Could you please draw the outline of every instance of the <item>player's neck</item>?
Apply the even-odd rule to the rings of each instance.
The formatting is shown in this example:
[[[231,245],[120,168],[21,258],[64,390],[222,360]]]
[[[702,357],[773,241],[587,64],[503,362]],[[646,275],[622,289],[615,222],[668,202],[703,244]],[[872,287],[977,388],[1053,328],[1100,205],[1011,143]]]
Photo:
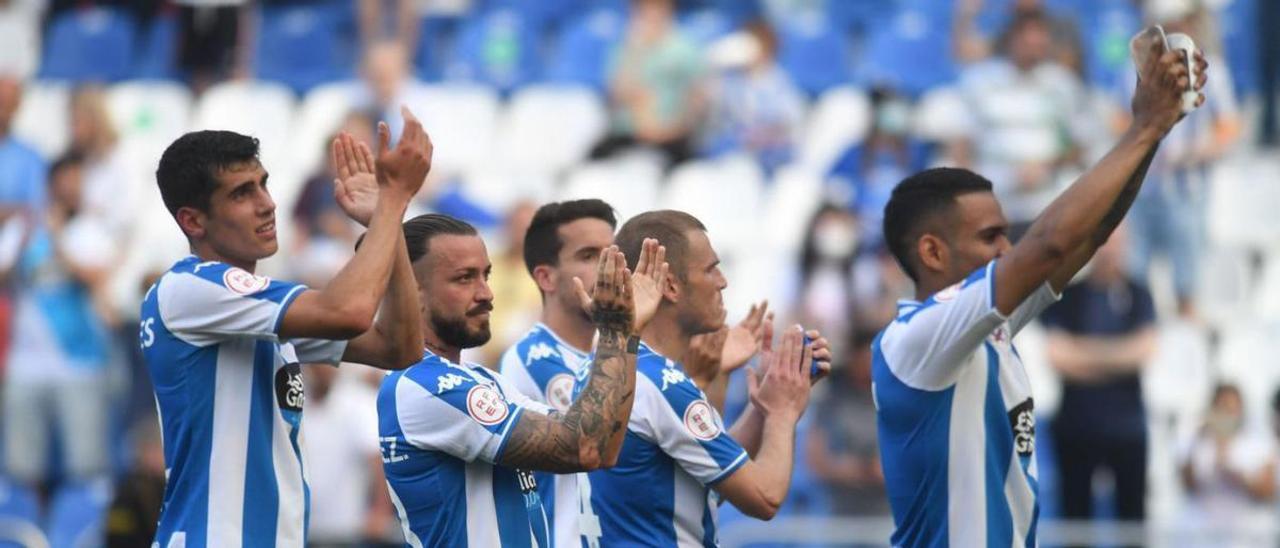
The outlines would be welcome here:
[[[423,342],[426,350],[443,358],[454,364],[461,364],[460,356],[461,352],[461,348],[454,347],[443,342],[435,332],[428,328],[424,332]]]
[[[243,261],[222,255],[210,246],[196,242],[191,244],[190,251],[203,262],[214,261],[221,262],[241,269],[251,273],[255,273],[256,267],[256,261]]]
[[[690,337],[684,333],[674,315],[670,317],[661,317],[661,310],[658,316],[649,322],[641,334],[642,341],[657,353],[672,360],[680,362],[685,355],[690,344]]]
[[[549,328],[556,336],[576,349],[583,352],[590,352],[592,348],[592,343],[595,327],[580,310],[567,310],[555,300],[548,300],[544,305],[540,321]]]

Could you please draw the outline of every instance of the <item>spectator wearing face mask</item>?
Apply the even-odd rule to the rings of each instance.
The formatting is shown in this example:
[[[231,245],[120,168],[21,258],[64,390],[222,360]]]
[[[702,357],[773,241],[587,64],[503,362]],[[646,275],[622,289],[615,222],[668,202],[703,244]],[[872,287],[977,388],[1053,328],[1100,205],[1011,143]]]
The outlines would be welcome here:
[[[835,205],[826,204],[820,207],[811,218],[802,248],[799,269],[799,282],[796,305],[797,320],[808,329],[818,329],[833,341],[843,341],[853,327],[855,306],[854,264],[859,246],[859,225],[857,217],[850,211]]]
[[[1180,470],[1184,487],[1188,495],[1183,523],[1186,527],[1207,528],[1237,532],[1233,536],[1240,545],[1258,545],[1248,542],[1250,532],[1267,527],[1273,520],[1274,509],[1269,503],[1275,496],[1277,449],[1275,441],[1263,430],[1249,428],[1245,420],[1243,399],[1239,388],[1232,384],[1220,384],[1214,389],[1209,413],[1183,457]]]

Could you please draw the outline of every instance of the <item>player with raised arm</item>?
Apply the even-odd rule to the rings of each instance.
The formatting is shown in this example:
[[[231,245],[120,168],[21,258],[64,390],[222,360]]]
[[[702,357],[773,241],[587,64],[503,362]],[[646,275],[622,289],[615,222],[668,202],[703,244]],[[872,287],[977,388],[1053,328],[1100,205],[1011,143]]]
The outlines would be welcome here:
[[[525,397],[563,413],[570,409],[575,376],[587,362],[596,329],[589,312],[581,307],[574,280],[579,278],[586,287],[594,287],[600,254],[612,245],[616,221],[612,207],[597,198],[544,204],[536,211],[524,238],[523,256],[527,268],[542,296],[543,305],[540,321],[503,354],[499,370]],[[576,474],[553,474],[541,472],[534,474],[551,527],[552,546],[571,548],[580,545],[578,529],[579,501]],[[663,251],[659,247],[657,263],[661,265]]]
[[[765,365],[762,376],[748,375],[751,403],[740,420],[726,433],[720,415],[681,363],[667,356],[687,356],[693,337],[723,329],[725,314],[721,292],[728,285],[701,221],[679,211],[652,211],[634,217],[621,228],[615,241],[628,257],[640,256],[643,241],[652,238],[663,242],[671,273],[662,287],[660,303],[652,321],[642,331],[636,369],[635,402],[616,466],[591,472],[579,487],[585,491],[580,533],[588,546],[716,546],[716,508],[710,489],[748,515],[767,520],[775,515],[788,493],[793,462],[795,427],[808,402],[811,359],[830,360],[825,339],[806,346],[799,328],[786,332],[779,353],[771,352],[772,327],[767,323],[761,334]],[[577,388],[594,384],[593,374],[577,380]]]
[[[580,308],[590,311],[591,323],[599,333],[595,355],[586,366],[594,377],[579,399],[562,413],[526,397],[503,376],[480,366],[460,363],[461,350],[484,344],[490,338],[489,319],[493,296],[486,282],[491,266],[484,243],[472,226],[451,217],[433,214],[417,217],[404,224],[405,239],[420,289],[425,357],[406,370],[393,373],[384,380],[378,398],[379,430],[385,471],[406,539],[410,546],[549,546],[549,526],[532,471],[577,472],[613,465],[634,400],[636,338],[631,336],[650,319],[666,267],[658,260],[658,242],[648,241],[634,276],[627,270],[624,256],[611,246],[601,250],[592,295],[588,295],[580,279],[574,283]]]
[[[154,387],[163,431],[167,482],[156,541],[158,547],[304,546],[308,495],[300,453],[303,394],[299,363],[353,361],[390,369],[405,367],[418,358],[421,316],[414,300],[416,289],[399,228],[402,215],[430,169],[432,146],[421,126],[406,109],[406,128],[396,148],[388,149],[389,131],[381,124],[378,157],[346,135],[334,141],[334,161],[341,167],[355,154],[377,174],[372,208],[357,208],[356,192],[338,183],[335,197],[349,216],[369,227],[365,244],[325,289],[317,290],[255,274],[256,262],[276,253],[275,205],[267,189],[267,173],[259,161],[257,139],[227,131],[202,131],[185,134],[164,151],[156,175],[163,201],[190,242],[192,255],[179,261],[148,290],[141,307],[140,342]]]
[[[1109,153],[1046,208],[1015,246],[1006,237],[1008,225],[986,179],[967,170],[940,168],[913,175],[898,185],[885,209],[884,230],[887,244],[905,272],[916,282],[916,300],[900,302],[896,319],[880,333],[873,345],[873,382],[884,476],[896,526],[891,542],[894,546],[1034,546],[1039,508],[1034,446],[1035,416],[1029,380],[1010,339],[1050,304],[1117,226],[1135,198],[1160,139],[1182,118],[1182,95],[1190,77],[1184,55],[1165,51],[1158,41],[1150,46],[1133,101],[1134,123]],[[1205,61],[1196,55],[1196,90],[1204,84]]]

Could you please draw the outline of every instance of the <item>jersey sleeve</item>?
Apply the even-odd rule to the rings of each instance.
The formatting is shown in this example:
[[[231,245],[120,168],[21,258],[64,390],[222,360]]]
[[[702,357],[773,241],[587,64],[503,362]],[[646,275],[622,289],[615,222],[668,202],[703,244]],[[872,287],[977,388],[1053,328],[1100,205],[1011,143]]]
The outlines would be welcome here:
[[[522,343],[509,349],[504,355],[501,364],[502,375],[509,382],[513,383],[520,393],[536,401],[544,402],[552,408],[562,412],[566,412],[572,402],[575,377],[574,371],[567,366],[562,355],[553,345],[543,342],[536,342],[531,344]]]
[[[1009,317],[1010,332],[1015,335],[1050,306],[1060,300],[1062,295],[1054,290],[1047,281],[1036,291],[1017,307]]]
[[[727,477],[750,460],[744,448],[727,433],[721,417],[699,389],[677,368],[665,368],[656,374],[637,379],[636,398],[630,427],[637,434],[657,445],[683,469],[703,485],[712,486]]]
[[[298,362],[304,364],[323,364],[338,366],[341,362],[349,341],[306,338],[296,338],[289,340],[295,351]]]
[[[296,298],[306,287],[302,285],[274,280],[220,263],[203,263],[196,266],[194,272],[173,272],[165,276],[158,285],[158,308],[161,319],[168,330],[181,339],[195,346],[205,346],[232,338],[251,338],[277,340],[277,333],[285,313]]]
[[[940,390],[953,384],[966,357],[979,347],[987,336],[1006,319],[995,307],[995,261],[973,272],[962,282],[940,291],[913,310],[899,316],[885,331],[881,339],[881,348],[889,368],[898,379],[914,388],[926,390]]]
[[[401,378],[396,387],[397,416],[403,433],[408,442],[421,449],[441,451],[468,462],[479,460],[491,463],[498,461],[514,426],[526,408],[505,397],[501,391],[493,386],[478,382],[464,371],[456,371],[445,368],[425,368],[421,370],[412,370]]]

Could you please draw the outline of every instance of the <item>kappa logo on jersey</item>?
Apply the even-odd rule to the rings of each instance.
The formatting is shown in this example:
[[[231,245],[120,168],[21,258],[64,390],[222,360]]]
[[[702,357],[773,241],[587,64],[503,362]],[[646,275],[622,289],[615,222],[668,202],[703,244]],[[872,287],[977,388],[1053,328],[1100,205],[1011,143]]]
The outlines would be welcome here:
[[[468,391],[467,398],[467,406],[469,414],[478,422],[486,426],[491,426],[501,423],[507,416],[509,411],[506,402],[498,391],[486,385],[478,384]]]
[[[553,408],[559,411],[564,412],[568,410],[572,403],[572,393],[575,382],[573,376],[565,373],[561,373],[552,377],[548,382],[545,394],[546,400]]]
[[[249,295],[260,291],[268,287],[270,283],[270,278],[263,276],[257,276],[237,267],[230,267],[224,272],[223,279],[224,285],[233,292],[243,295]]]
[[[552,347],[544,343],[538,343],[530,348],[526,360],[526,365],[532,364],[535,361],[550,357],[554,357],[558,356],[558,352]]]
[[[1018,455],[1026,457],[1033,454],[1035,446],[1035,427],[1034,404],[1033,399],[1029,398],[1008,412],[1009,418],[1014,435],[1014,448]]]
[[[681,383],[687,380],[686,374],[677,369],[669,367],[662,370],[662,376],[663,384],[661,388],[662,391],[666,391],[669,386]]]
[[[460,375],[451,373],[440,376],[438,379],[437,393],[441,393],[452,389],[470,380]]]
[[[686,429],[695,437],[701,440],[709,441],[717,437],[720,432],[720,427],[716,421],[710,405],[704,400],[698,400],[693,402],[686,408],[683,419]]]
[[[283,409],[296,412],[301,412],[305,402],[305,394],[303,381],[299,364],[291,363],[280,368],[277,372],[275,378],[275,383],[278,405]]]

